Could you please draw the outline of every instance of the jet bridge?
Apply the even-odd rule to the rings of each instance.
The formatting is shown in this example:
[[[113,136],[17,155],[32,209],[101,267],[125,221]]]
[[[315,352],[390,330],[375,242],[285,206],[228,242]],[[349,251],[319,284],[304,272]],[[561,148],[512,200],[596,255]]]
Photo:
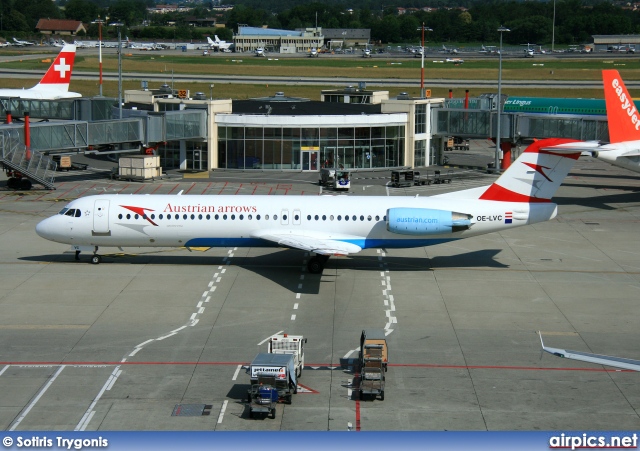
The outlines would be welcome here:
[[[515,142],[524,139],[556,137],[557,138],[568,138],[587,141],[591,140],[608,141],[608,122],[606,117],[574,115],[549,115],[514,113],[501,113],[501,140]],[[496,136],[497,128],[497,112],[489,110],[450,108],[437,108],[432,110],[432,128],[434,136],[456,136],[466,138],[487,138]]]

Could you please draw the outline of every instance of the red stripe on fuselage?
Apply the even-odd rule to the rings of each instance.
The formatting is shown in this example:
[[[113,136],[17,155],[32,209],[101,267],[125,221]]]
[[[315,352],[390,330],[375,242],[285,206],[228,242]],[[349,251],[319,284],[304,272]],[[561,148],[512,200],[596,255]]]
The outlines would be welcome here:
[[[517,193],[507,189],[495,183],[494,183],[478,198],[482,200],[500,201],[509,202],[541,203],[551,202],[551,199],[537,198]]]

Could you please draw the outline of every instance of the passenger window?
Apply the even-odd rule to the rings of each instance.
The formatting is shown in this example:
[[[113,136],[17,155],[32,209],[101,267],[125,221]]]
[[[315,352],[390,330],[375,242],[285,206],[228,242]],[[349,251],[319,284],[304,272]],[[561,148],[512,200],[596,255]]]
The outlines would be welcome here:
[[[183,217],[184,220],[186,220],[188,216],[186,215],[188,214],[184,214]]]
[[[208,213],[206,216],[207,221],[208,219],[209,221],[211,217]]]
[[[244,219],[244,217],[241,213],[241,215],[239,215],[239,219],[242,220]]]
[[[353,221],[356,221],[357,219],[356,215],[353,215],[352,218]]]
[[[164,219],[163,218],[163,214],[160,214],[159,217],[160,220]]]
[[[214,218],[216,219],[214,220],[218,220],[219,219],[219,215],[217,213]]]
[[[332,215],[331,214],[329,218],[332,222],[334,220],[334,216]]]
[[[312,218],[311,214],[310,216],[309,214],[307,217],[307,221],[308,219],[310,221]]]
[[[167,219],[171,219],[171,214],[168,214],[167,217]]]
[[[227,216],[225,213],[223,216],[224,221],[225,220],[227,220]]]
[[[283,220],[286,221],[287,219],[287,215],[283,215]]]
[[[231,220],[235,220],[235,216],[233,213],[231,216]]]
[[[364,217],[362,214],[360,217],[361,222],[362,221],[364,221]]]
[[[265,215],[265,220],[268,220],[269,219],[269,215]]]
[[[131,215],[129,214],[127,214],[126,217],[127,219],[131,219]]]
[[[253,218],[251,214],[249,214],[247,218],[249,219],[247,220],[252,220],[252,218]]]
[[[372,216],[370,214],[367,218],[368,221],[371,221],[372,220]]]
[[[260,220],[260,215],[256,215],[256,220]]]
[[[202,220],[203,218],[202,214],[199,214],[198,217],[199,220]]]
[[[319,220],[319,216],[317,215],[315,215],[315,219],[316,221]]]
[[[137,215],[136,213],[134,216],[134,220],[135,218],[137,220],[139,217],[138,213]]]
[[[337,218],[338,221],[341,221],[341,215],[338,215]]]
[[[326,215],[323,215],[322,218],[323,221],[327,220],[326,219]]]
[[[376,215],[375,218],[376,221],[379,221],[379,215]]]
[[[195,219],[195,215],[193,214],[189,217],[193,220]]]
[[[277,215],[273,215],[273,219],[276,220],[277,220]]]
[[[294,217],[295,220],[298,221],[300,217],[298,217],[300,216],[296,214]]]
[[[122,213],[121,215],[120,213],[118,216],[118,219],[122,219],[123,217]]]
[[[345,215],[345,221],[349,221],[349,216],[347,215]]]
[[[151,219],[154,220],[155,218],[155,214],[151,214]]]

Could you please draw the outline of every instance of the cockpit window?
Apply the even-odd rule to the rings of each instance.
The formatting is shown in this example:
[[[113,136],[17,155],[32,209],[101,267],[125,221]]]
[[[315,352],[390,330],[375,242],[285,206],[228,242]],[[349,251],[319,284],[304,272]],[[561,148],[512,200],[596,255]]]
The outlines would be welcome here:
[[[74,217],[75,213],[76,213],[76,209],[70,209],[64,214],[67,216]]]
[[[81,217],[81,211],[80,209],[76,209],[75,213],[75,217]]]
[[[60,215],[64,215],[69,209],[66,207],[62,209],[58,214]]]

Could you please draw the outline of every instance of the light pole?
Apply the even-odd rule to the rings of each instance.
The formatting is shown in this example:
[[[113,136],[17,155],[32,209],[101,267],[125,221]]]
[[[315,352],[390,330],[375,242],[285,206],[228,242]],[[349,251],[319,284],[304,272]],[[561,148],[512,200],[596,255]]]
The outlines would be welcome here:
[[[556,8],[556,4],[555,0],[554,0],[553,5],[553,12],[552,31],[552,53],[554,52],[554,48],[555,32],[555,24]]]
[[[102,97],[103,95],[103,73],[102,50],[102,26],[103,20],[99,17],[97,21],[99,28],[99,96]]]
[[[424,77],[424,56],[425,52],[424,41],[424,31],[434,31],[430,28],[425,26],[424,21],[420,29],[422,33],[421,36],[421,81],[420,98],[425,98]]]
[[[503,32],[509,32],[510,30],[504,26],[500,26],[497,31],[500,33],[499,62],[498,87],[497,120],[496,142],[495,161],[495,171],[499,172],[500,166],[501,146],[500,148],[501,128],[501,119],[502,105],[501,101],[502,63],[502,38]]]

